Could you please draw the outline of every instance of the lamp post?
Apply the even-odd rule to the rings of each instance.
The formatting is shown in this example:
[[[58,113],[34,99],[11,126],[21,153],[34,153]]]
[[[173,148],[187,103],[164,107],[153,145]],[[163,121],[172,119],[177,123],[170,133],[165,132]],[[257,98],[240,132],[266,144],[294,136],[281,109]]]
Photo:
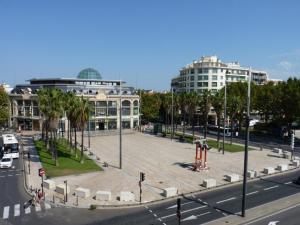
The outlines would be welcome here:
[[[173,87],[171,87],[172,100],[171,115],[171,127],[172,125],[171,132],[172,132],[171,135],[171,139],[173,142],[174,132],[174,123],[173,118],[174,120],[174,106],[173,91]]]
[[[242,206],[242,217],[245,217],[246,200],[247,184],[247,177],[248,159],[248,153],[249,135],[249,129],[250,111],[250,104],[251,86],[251,68],[249,68],[248,86],[247,101],[247,106],[246,125],[246,130],[245,143],[244,162],[243,184]]]
[[[120,122],[119,123],[119,168],[122,169],[122,102],[121,95],[122,97],[121,88],[121,79],[120,81],[120,103],[119,118]]]
[[[223,132],[223,143],[222,154],[224,154],[225,148],[225,132],[226,124],[226,120],[227,114],[226,116],[227,111],[226,113],[227,103],[227,90],[226,77],[226,73],[225,75],[225,82],[224,97],[224,117]]]

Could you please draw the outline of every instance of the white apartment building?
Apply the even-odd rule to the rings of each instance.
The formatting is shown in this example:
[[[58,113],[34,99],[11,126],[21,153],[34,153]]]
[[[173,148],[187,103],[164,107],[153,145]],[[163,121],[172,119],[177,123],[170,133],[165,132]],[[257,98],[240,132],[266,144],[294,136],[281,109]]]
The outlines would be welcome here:
[[[194,91],[200,94],[205,90],[211,90],[212,93],[215,93],[225,85],[225,78],[227,82],[236,82],[240,81],[243,82],[248,80],[249,74],[249,67],[242,67],[238,62],[230,63],[225,63],[223,62],[215,56],[204,56],[198,60],[193,62],[180,70],[180,74],[172,79],[171,84],[172,89],[176,93],[185,92],[189,92]],[[251,69],[251,78],[254,83],[259,84],[263,84],[267,82],[267,73],[264,71],[253,69]]]

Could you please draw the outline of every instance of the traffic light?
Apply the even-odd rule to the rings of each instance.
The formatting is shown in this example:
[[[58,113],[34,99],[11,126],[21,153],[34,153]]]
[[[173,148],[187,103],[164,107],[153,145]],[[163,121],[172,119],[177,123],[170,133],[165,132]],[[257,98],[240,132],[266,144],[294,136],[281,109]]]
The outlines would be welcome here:
[[[141,172],[140,175],[140,180],[143,182],[145,179],[145,173]]]

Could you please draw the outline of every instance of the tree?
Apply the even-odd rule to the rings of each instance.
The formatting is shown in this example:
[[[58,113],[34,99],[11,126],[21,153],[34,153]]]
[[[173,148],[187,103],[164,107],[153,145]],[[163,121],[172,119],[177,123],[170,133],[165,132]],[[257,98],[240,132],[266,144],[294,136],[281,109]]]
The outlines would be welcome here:
[[[86,124],[89,119],[90,107],[89,102],[88,100],[83,98],[83,95],[79,101],[79,104],[77,109],[76,111],[78,116],[77,119],[79,126],[81,130],[81,153],[80,162],[83,163],[84,161],[83,153],[84,139],[84,131]]]
[[[224,109],[224,96],[222,92],[220,91],[219,91],[214,95],[213,95],[211,100],[212,106],[213,107],[217,117],[218,135],[217,139],[218,145],[218,149],[220,149],[220,128],[221,116]],[[223,126],[225,127],[225,122]]]
[[[211,104],[211,92],[208,90],[204,90],[200,98],[200,111],[202,114],[204,122],[204,138],[206,138],[207,134],[208,116],[210,110]]]
[[[189,122],[192,123],[192,129],[193,141],[194,139],[194,126],[195,114],[197,107],[199,104],[199,95],[195,92],[189,92],[187,95],[188,115],[189,113]]]
[[[142,92],[141,96],[142,100],[141,111],[142,115],[142,119],[147,121],[153,122],[157,122],[159,117],[159,111],[161,104],[161,100],[158,93],[148,93]]]
[[[181,115],[182,115],[181,119],[183,120],[183,138],[185,137],[186,123],[186,116],[188,109],[188,94],[186,92],[182,92],[181,94],[180,92],[179,99],[179,103],[181,111]]]
[[[242,101],[240,97],[241,96],[235,96],[229,95],[227,99],[227,112],[230,119],[231,133],[231,137],[230,142],[232,145],[233,137],[233,128],[234,122],[237,118],[238,113],[242,111],[241,106],[242,108]]]
[[[9,107],[10,103],[8,94],[5,91],[4,87],[2,86],[0,86],[0,126],[4,126],[7,122],[9,118],[10,114],[9,111],[10,113]]]

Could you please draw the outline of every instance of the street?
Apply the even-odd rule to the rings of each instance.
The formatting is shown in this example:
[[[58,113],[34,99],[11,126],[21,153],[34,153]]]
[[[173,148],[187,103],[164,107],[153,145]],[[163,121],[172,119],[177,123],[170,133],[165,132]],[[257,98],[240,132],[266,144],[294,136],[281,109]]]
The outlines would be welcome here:
[[[272,214],[260,219],[255,220],[252,222],[247,223],[247,225],[287,225],[285,224],[292,225],[298,225],[300,220],[300,213],[299,215],[300,209],[300,205],[298,205],[280,211]]]
[[[176,216],[176,199],[165,202],[159,202],[155,204],[132,208],[100,209],[95,210],[66,208],[57,207],[39,212],[32,213],[31,215],[26,215],[21,209],[21,213],[20,217],[1,220],[3,224],[80,224],[115,224],[119,225],[140,224],[156,224],[161,225],[178,224],[178,220]],[[240,215],[241,201],[241,184],[230,186],[189,196],[183,196],[181,203],[181,224],[200,224],[233,214]],[[247,209],[251,208],[300,192],[300,186],[293,184],[293,180],[297,178],[299,174],[299,170],[254,181],[249,182],[247,196]],[[9,214],[13,217],[14,213],[12,209]]]

